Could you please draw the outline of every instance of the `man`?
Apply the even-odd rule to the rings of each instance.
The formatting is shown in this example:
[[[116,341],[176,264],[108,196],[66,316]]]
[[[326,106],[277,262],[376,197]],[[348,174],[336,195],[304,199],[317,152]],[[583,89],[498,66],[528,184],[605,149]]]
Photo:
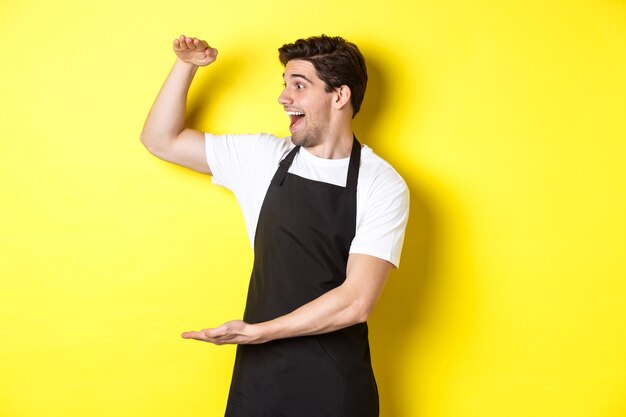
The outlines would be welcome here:
[[[367,82],[366,64],[357,47],[341,38],[324,36],[302,39],[279,48],[279,57],[284,67],[284,88],[278,100],[290,119],[290,137],[280,139],[272,135],[210,135],[184,127],[185,98],[197,69],[215,62],[218,52],[204,41],[182,35],[172,44],[177,59],[149,114],[140,138],[148,150],[159,158],[213,176],[213,182],[233,191],[242,209],[255,256],[244,317],[213,328],[183,333],[183,337],[217,344],[238,344],[226,415],[230,417],[309,417],[332,416],[361,417],[378,416],[378,395],[370,360],[366,321],[380,295],[391,268],[398,266],[408,213],[408,189],[400,176],[368,147],[361,147],[352,131],[352,120],[359,110]]]

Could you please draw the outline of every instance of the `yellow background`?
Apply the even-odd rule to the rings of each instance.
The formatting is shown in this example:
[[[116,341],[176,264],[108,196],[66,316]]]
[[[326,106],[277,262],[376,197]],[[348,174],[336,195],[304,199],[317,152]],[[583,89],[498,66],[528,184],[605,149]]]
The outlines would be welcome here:
[[[241,316],[252,259],[241,214],[232,194],[210,184],[210,178],[160,161],[143,149],[138,137],[148,111],[174,60],[170,42],[180,33],[205,39],[221,51],[217,63],[198,72],[189,97],[189,126],[205,131],[241,133],[267,131],[287,136],[288,121],[276,101],[283,84],[276,49],[284,43],[315,34],[341,35],[358,44],[368,59],[370,83],[362,112],[356,119],[356,135],[397,168],[411,188],[411,216],[400,270],[395,271],[370,322],[373,357],[381,394],[382,417],[626,417],[626,3],[622,1],[389,1],[383,2],[203,1],[169,2],[4,0],[0,6],[0,275],[0,417],[147,416],[222,416],[235,350],[179,338],[182,331],[210,327]]]

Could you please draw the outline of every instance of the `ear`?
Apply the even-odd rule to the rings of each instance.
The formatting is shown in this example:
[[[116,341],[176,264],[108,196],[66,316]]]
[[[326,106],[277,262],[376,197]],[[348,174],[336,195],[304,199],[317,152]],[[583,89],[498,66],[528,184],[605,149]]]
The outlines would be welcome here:
[[[349,104],[350,106],[351,90],[347,85],[343,85],[335,89],[335,96],[333,102],[333,107],[338,110],[345,109]]]

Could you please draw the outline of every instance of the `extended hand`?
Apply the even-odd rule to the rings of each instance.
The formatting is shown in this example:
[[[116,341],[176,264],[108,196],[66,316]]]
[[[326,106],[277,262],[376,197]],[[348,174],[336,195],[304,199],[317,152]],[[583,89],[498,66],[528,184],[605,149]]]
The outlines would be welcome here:
[[[184,62],[200,66],[205,66],[210,64],[215,61],[218,53],[217,49],[210,47],[206,41],[181,35],[173,41],[173,49],[179,59]]]
[[[216,345],[231,344],[251,344],[264,343],[261,339],[261,334],[257,326],[246,323],[240,320],[236,320],[227,322],[216,328],[204,329],[200,331],[182,332],[182,337],[186,339],[193,339],[212,343]]]

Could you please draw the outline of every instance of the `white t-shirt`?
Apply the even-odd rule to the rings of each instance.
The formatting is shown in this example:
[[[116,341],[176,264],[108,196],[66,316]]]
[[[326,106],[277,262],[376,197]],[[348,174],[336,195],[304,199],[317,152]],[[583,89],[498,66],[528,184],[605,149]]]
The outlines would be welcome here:
[[[371,255],[388,261],[398,268],[409,209],[409,192],[405,182],[393,168],[366,146],[362,148],[357,190],[357,217],[356,232],[349,252]],[[207,162],[212,172],[212,182],[233,191],[242,210],[250,241],[253,246],[259,214],[267,191],[280,161],[294,146],[289,137],[279,138],[270,134],[230,135],[213,135],[206,132],[205,137]],[[288,172],[308,179],[342,186],[346,185],[349,158],[339,159],[326,159],[315,156],[301,147]]]

